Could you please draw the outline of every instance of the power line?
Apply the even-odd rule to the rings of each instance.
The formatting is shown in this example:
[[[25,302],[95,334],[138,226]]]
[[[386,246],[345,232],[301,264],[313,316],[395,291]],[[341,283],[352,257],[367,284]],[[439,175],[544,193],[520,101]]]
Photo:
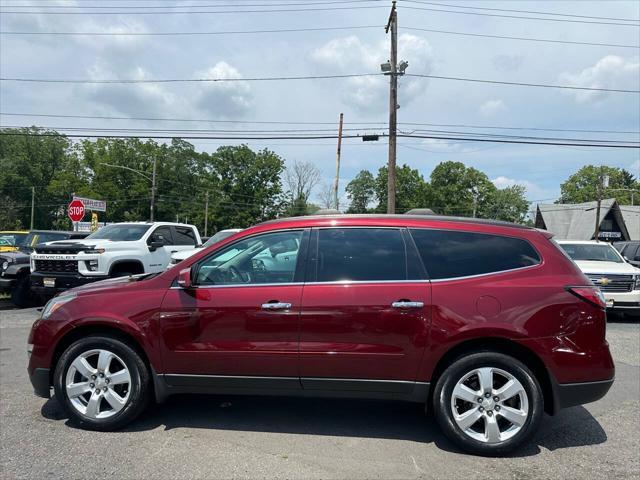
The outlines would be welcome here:
[[[0,35],[41,35],[80,36],[205,36],[222,35],[245,34],[261,34],[284,33],[310,32],[317,31],[331,31],[365,29],[381,28],[384,26],[378,25],[366,25],[364,26],[323,27],[311,28],[302,28],[251,30],[221,31],[197,32],[45,32],[23,31],[0,31]]]
[[[418,7],[404,5],[400,8],[421,11],[431,11],[467,15],[491,17],[507,18],[525,20],[547,21],[552,22],[571,23],[588,24],[611,25],[633,27],[639,27],[640,25],[628,23],[581,20],[563,19],[513,15],[497,14],[474,12],[467,12],[443,9],[424,7]]]
[[[337,139],[337,135],[317,135],[293,136],[289,135],[277,136],[254,136],[200,135],[173,136],[161,135],[112,135],[78,134],[38,133],[8,132],[0,130],[0,136],[58,137],[63,136],[70,138],[109,138],[132,139],[142,138],[163,139],[172,139],[176,138],[198,140],[269,140],[294,139],[298,140],[317,139]],[[640,144],[623,144],[581,143],[556,141],[558,142],[523,140],[515,139],[511,140],[505,139],[480,138],[432,135],[398,134],[398,137],[478,142],[485,142],[519,144],[592,147],[605,148],[627,148],[640,149]],[[358,135],[343,135],[343,138],[363,138]],[[380,137],[386,137],[386,134],[379,134]]]
[[[227,133],[231,134],[238,133],[242,134],[247,133],[301,133],[334,132],[336,128],[328,129],[294,129],[260,130],[240,130],[235,129],[229,130],[213,129],[160,129],[138,128],[128,128],[124,127],[120,128],[92,127],[67,127],[39,126],[39,128],[51,130],[60,129],[74,131],[119,132],[141,132],[146,133],[150,132],[157,133],[172,133],[177,132],[178,134],[185,133]],[[372,129],[368,127],[363,127],[359,128],[345,128],[344,131],[371,131]],[[14,129],[26,127],[17,125],[2,125],[2,128],[10,128]]]
[[[40,83],[61,83],[84,84],[133,84],[156,83],[199,83],[265,81],[305,80],[351,78],[373,76],[379,76],[382,74],[376,73],[363,73],[359,74],[323,75],[287,76],[265,77],[251,77],[245,78],[239,77],[233,78],[207,78],[185,79],[112,79],[102,80],[80,79],[48,79],[26,78],[0,78],[1,81]]]
[[[509,143],[516,144],[548,145],[561,146],[599,147],[614,148],[629,148],[640,149],[640,144],[631,145],[613,145],[609,144],[605,145],[601,144],[575,143],[569,143],[558,141],[553,142],[549,141],[512,140],[507,140],[488,138],[478,138],[458,137],[410,134],[398,134],[399,137],[410,138],[438,139],[443,140],[455,140],[479,142]]]
[[[235,120],[190,119],[138,117],[99,116],[46,114],[14,113],[0,112],[0,115],[15,116],[40,117],[63,118],[95,119],[118,120],[153,121],[190,122],[215,123],[242,124],[283,124],[316,125],[335,125],[335,122],[319,122],[297,121],[257,121]],[[356,125],[387,125],[383,122],[345,122],[345,124]]]
[[[543,84],[537,83],[514,82],[493,80],[468,78],[420,74],[412,74],[408,73],[404,76],[423,78],[460,81],[491,84],[510,85],[532,87],[566,89],[577,90],[596,91],[626,93],[640,93],[640,90],[613,89],[590,87],[584,87],[568,85]]]
[[[92,119],[107,120],[146,121],[177,122],[212,123],[229,124],[270,124],[293,125],[335,125],[335,122],[328,121],[324,122],[320,121],[315,122],[294,120],[287,121],[223,120],[145,117],[104,116],[51,114],[22,113],[12,112],[0,112],[0,116],[12,116],[58,118]],[[517,126],[484,125],[468,124],[450,124],[407,122],[398,122],[399,125],[414,126],[427,126],[461,128],[486,129],[514,130],[549,131],[559,132],[592,133],[631,134],[640,135],[640,131],[577,129],[570,129],[548,128]],[[344,122],[345,125],[365,125],[376,126],[380,128],[386,127],[386,122]]]
[[[4,10],[0,9],[0,14],[29,15],[132,15],[165,15],[188,14],[223,14],[270,13],[303,12],[334,11],[387,8],[386,5],[375,5],[371,6],[324,7],[285,9],[269,9],[247,10],[207,10],[203,11],[199,10],[169,11],[117,11],[81,12],[37,11],[26,11]],[[148,8],[146,6],[139,8]]]
[[[430,2],[417,0],[400,0],[404,3],[411,3],[428,5],[450,7],[462,9],[467,9],[491,11],[495,11],[516,13],[537,14],[556,16],[581,18],[632,22],[640,22],[640,19],[618,18],[612,17],[592,16],[543,11],[534,11],[510,9],[468,6]]]
[[[329,31],[352,30],[382,28],[382,25],[364,25],[362,26],[324,27],[312,28],[269,29],[259,30],[242,30],[194,32],[181,31],[171,32],[74,32],[64,31],[60,32],[24,31],[0,31],[0,35],[17,36],[103,36],[107,37],[114,36],[209,36],[255,34],[292,33],[323,31]],[[479,38],[489,38],[560,44],[640,49],[640,45],[635,45],[589,42],[526,37],[522,37],[442,30],[404,26],[403,30],[420,31],[441,34],[464,36]]]
[[[135,84],[158,83],[204,83],[227,82],[270,81],[283,81],[352,78],[374,76],[381,76],[381,73],[361,73],[359,74],[322,75],[263,77],[211,78],[176,79],[58,79],[6,77],[0,78],[0,81],[31,83],[87,84]],[[588,91],[596,91],[618,93],[640,93],[640,90],[615,89],[566,85],[516,82],[448,76],[406,73],[405,76],[417,78],[424,78],[493,84],[533,87],[565,89]]]
[[[89,9],[94,10],[118,8],[116,9],[136,9],[140,8],[151,9],[174,9],[194,7],[199,8],[232,8],[259,7],[264,8],[268,7],[289,6],[303,6],[328,5],[358,3],[378,3],[384,0],[335,0],[331,1],[312,1],[300,3],[283,3],[241,4],[191,5],[108,5],[30,5],[26,4],[22,5],[2,5],[2,8],[34,8],[57,9]],[[32,13],[40,13],[38,12],[29,12]]]
[[[523,41],[540,42],[547,43],[576,45],[597,46],[640,49],[640,45],[611,44],[607,43],[587,42],[579,41],[559,40],[542,38],[524,37],[484,34],[464,32],[430,29],[414,27],[409,27],[403,26],[403,30],[422,31],[443,34],[487,38],[503,39]],[[0,32],[1,35],[4,32]]]
[[[288,129],[266,130],[236,130],[202,129],[165,129],[143,128],[115,128],[93,127],[65,127],[41,126],[40,128],[53,131],[58,130],[77,132],[128,133],[132,133],[145,135],[152,134],[170,134],[177,138],[185,134],[228,134],[233,137],[257,134],[289,134],[294,135],[298,138],[311,134],[316,135],[322,135],[326,132],[334,132],[336,129]],[[621,140],[608,140],[588,138],[545,137],[469,132],[445,130],[429,130],[419,129],[411,132],[401,131],[404,135],[413,136],[417,134],[439,134],[469,136],[485,138],[501,138],[515,139],[581,142],[590,142],[618,144],[640,143]],[[377,129],[365,128],[346,128],[345,131],[368,132]],[[3,128],[16,129],[25,127],[13,125],[7,125]]]

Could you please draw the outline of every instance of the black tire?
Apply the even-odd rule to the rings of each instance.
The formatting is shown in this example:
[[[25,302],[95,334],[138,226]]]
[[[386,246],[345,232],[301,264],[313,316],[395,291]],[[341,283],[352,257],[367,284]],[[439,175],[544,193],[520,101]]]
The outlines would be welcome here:
[[[451,363],[438,379],[433,392],[433,406],[436,418],[445,435],[460,448],[472,454],[487,456],[502,456],[512,451],[525,442],[533,435],[538,428],[543,415],[544,403],[542,392],[539,383],[534,375],[523,363],[512,357],[504,354],[491,352],[478,352],[462,356]],[[463,431],[454,419],[451,403],[453,390],[459,380],[472,371],[483,367],[493,367],[504,371],[511,375],[521,383],[527,396],[529,413],[520,430],[513,437],[497,443],[486,443],[471,437]],[[468,409],[472,408],[470,404],[466,404]],[[483,422],[487,419],[480,419],[479,422]]]
[[[91,430],[108,431],[120,429],[131,422],[143,412],[149,402],[150,394],[150,372],[141,357],[134,348],[116,338],[105,336],[91,336],[79,340],[70,345],[62,354],[56,366],[53,380],[56,397],[70,418],[83,428]],[[118,356],[124,363],[130,374],[129,398],[122,409],[108,418],[91,418],[84,415],[73,406],[66,392],[65,381],[68,370],[72,362],[80,355],[95,349],[107,350]]]
[[[16,282],[11,291],[11,302],[16,306],[20,308],[28,308],[36,305],[35,298],[30,289],[31,285],[30,280],[28,275],[23,275],[16,280]]]
[[[122,271],[118,271],[111,274],[110,277],[113,278],[125,277],[133,275],[132,273]]]

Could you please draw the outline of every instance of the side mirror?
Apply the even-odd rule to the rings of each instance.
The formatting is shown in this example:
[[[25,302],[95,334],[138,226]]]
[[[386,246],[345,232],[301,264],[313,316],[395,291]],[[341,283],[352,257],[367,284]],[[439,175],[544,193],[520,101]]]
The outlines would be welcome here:
[[[180,287],[184,289],[188,289],[193,287],[191,276],[191,268],[187,268],[180,271],[178,277],[177,282]]]
[[[149,251],[153,252],[154,251],[164,246],[164,243],[160,241],[154,241],[151,241],[149,245]]]

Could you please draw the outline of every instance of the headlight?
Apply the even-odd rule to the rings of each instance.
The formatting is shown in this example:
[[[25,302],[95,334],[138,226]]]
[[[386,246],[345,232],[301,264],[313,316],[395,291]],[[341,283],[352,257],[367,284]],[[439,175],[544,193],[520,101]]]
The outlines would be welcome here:
[[[634,288],[636,290],[640,290],[640,275],[636,275],[635,277]]]
[[[42,312],[41,318],[45,320],[49,318],[53,313],[63,305],[76,298],[77,294],[68,294],[55,297],[48,302],[45,306]]]
[[[8,268],[9,264],[9,262],[8,261],[4,261],[2,264],[2,270],[6,270]]]

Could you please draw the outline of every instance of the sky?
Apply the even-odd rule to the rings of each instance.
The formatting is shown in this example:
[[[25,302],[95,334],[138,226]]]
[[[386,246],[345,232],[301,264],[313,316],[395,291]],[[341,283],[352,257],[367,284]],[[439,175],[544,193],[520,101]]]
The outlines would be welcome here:
[[[106,35],[102,36],[0,35],[0,76],[9,78],[108,79],[232,78],[377,73],[389,56],[389,37],[384,30],[391,1],[281,0],[74,0],[0,0],[1,32],[99,32],[103,33],[212,32],[349,27],[340,30],[273,33],[173,36]],[[640,1],[480,1],[404,2],[398,5],[399,59],[410,62],[406,73],[616,89],[640,90],[639,48],[537,42],[446,34],[441,31],[639,46],[639,27],[584,22],[621,23],[617,21],[459,8],[480,7],[628,19],[640,19]],[[34,125],[57,127],[265,130],[319,128],[335,136],[339,114],[344,113],[346,130],[361,122],[371,123],[368,133],[383,133],[388,120],[388,77],[380,76],[350,78],[257,82],[104,84],[0,83],[0,112],[8,113],[221,120],[252,122],[291,122],[287,124],[251,124],[0,116],[1,126]],[[599,92],[475,83],[405,76],[400,78],[398,119],[401,133],[424,129],[534,136],[640,141],[640,94]],[[426,178],[441,161],[457,161],[484,171],[498,187],[522,183],[530,201],[546,203],[558,198],[561,183],[584,164],[600,164],[626,168],[640,176],[640,150],[630,149],[521,145],[410,138],[399,138],[398,162],[419,170]],[[193,140],[198,150],[213,151],[222,144],[247,143],[253,148],[270,148],[288,161],[310,161],[322,171],[322,183],[315,192],[334,181],[336,140],[295,140],[245,141]],[[344,187],[362,168],[375,172],[387,162],[388,147],[384,138],[377,142],[344,139],[340,180],[342,204],[346,203]],[[93,5],[118,14],[70,15],[78,9],[57,8],[65,14],[45,15],[43,6]],[[156,6],[178,6],[174,11],[212,11],[207,5],[228,5],[213,13],[147,15]],[[470,128],[465,126],[624,131],[632,134]],[[7,13],[30,4],[32,14]],[[513,17],[524,16],[570,21],[531,20]],[[459,126],[412,126],[416,123]],[[306,122],[327,123],[308,126]]]

